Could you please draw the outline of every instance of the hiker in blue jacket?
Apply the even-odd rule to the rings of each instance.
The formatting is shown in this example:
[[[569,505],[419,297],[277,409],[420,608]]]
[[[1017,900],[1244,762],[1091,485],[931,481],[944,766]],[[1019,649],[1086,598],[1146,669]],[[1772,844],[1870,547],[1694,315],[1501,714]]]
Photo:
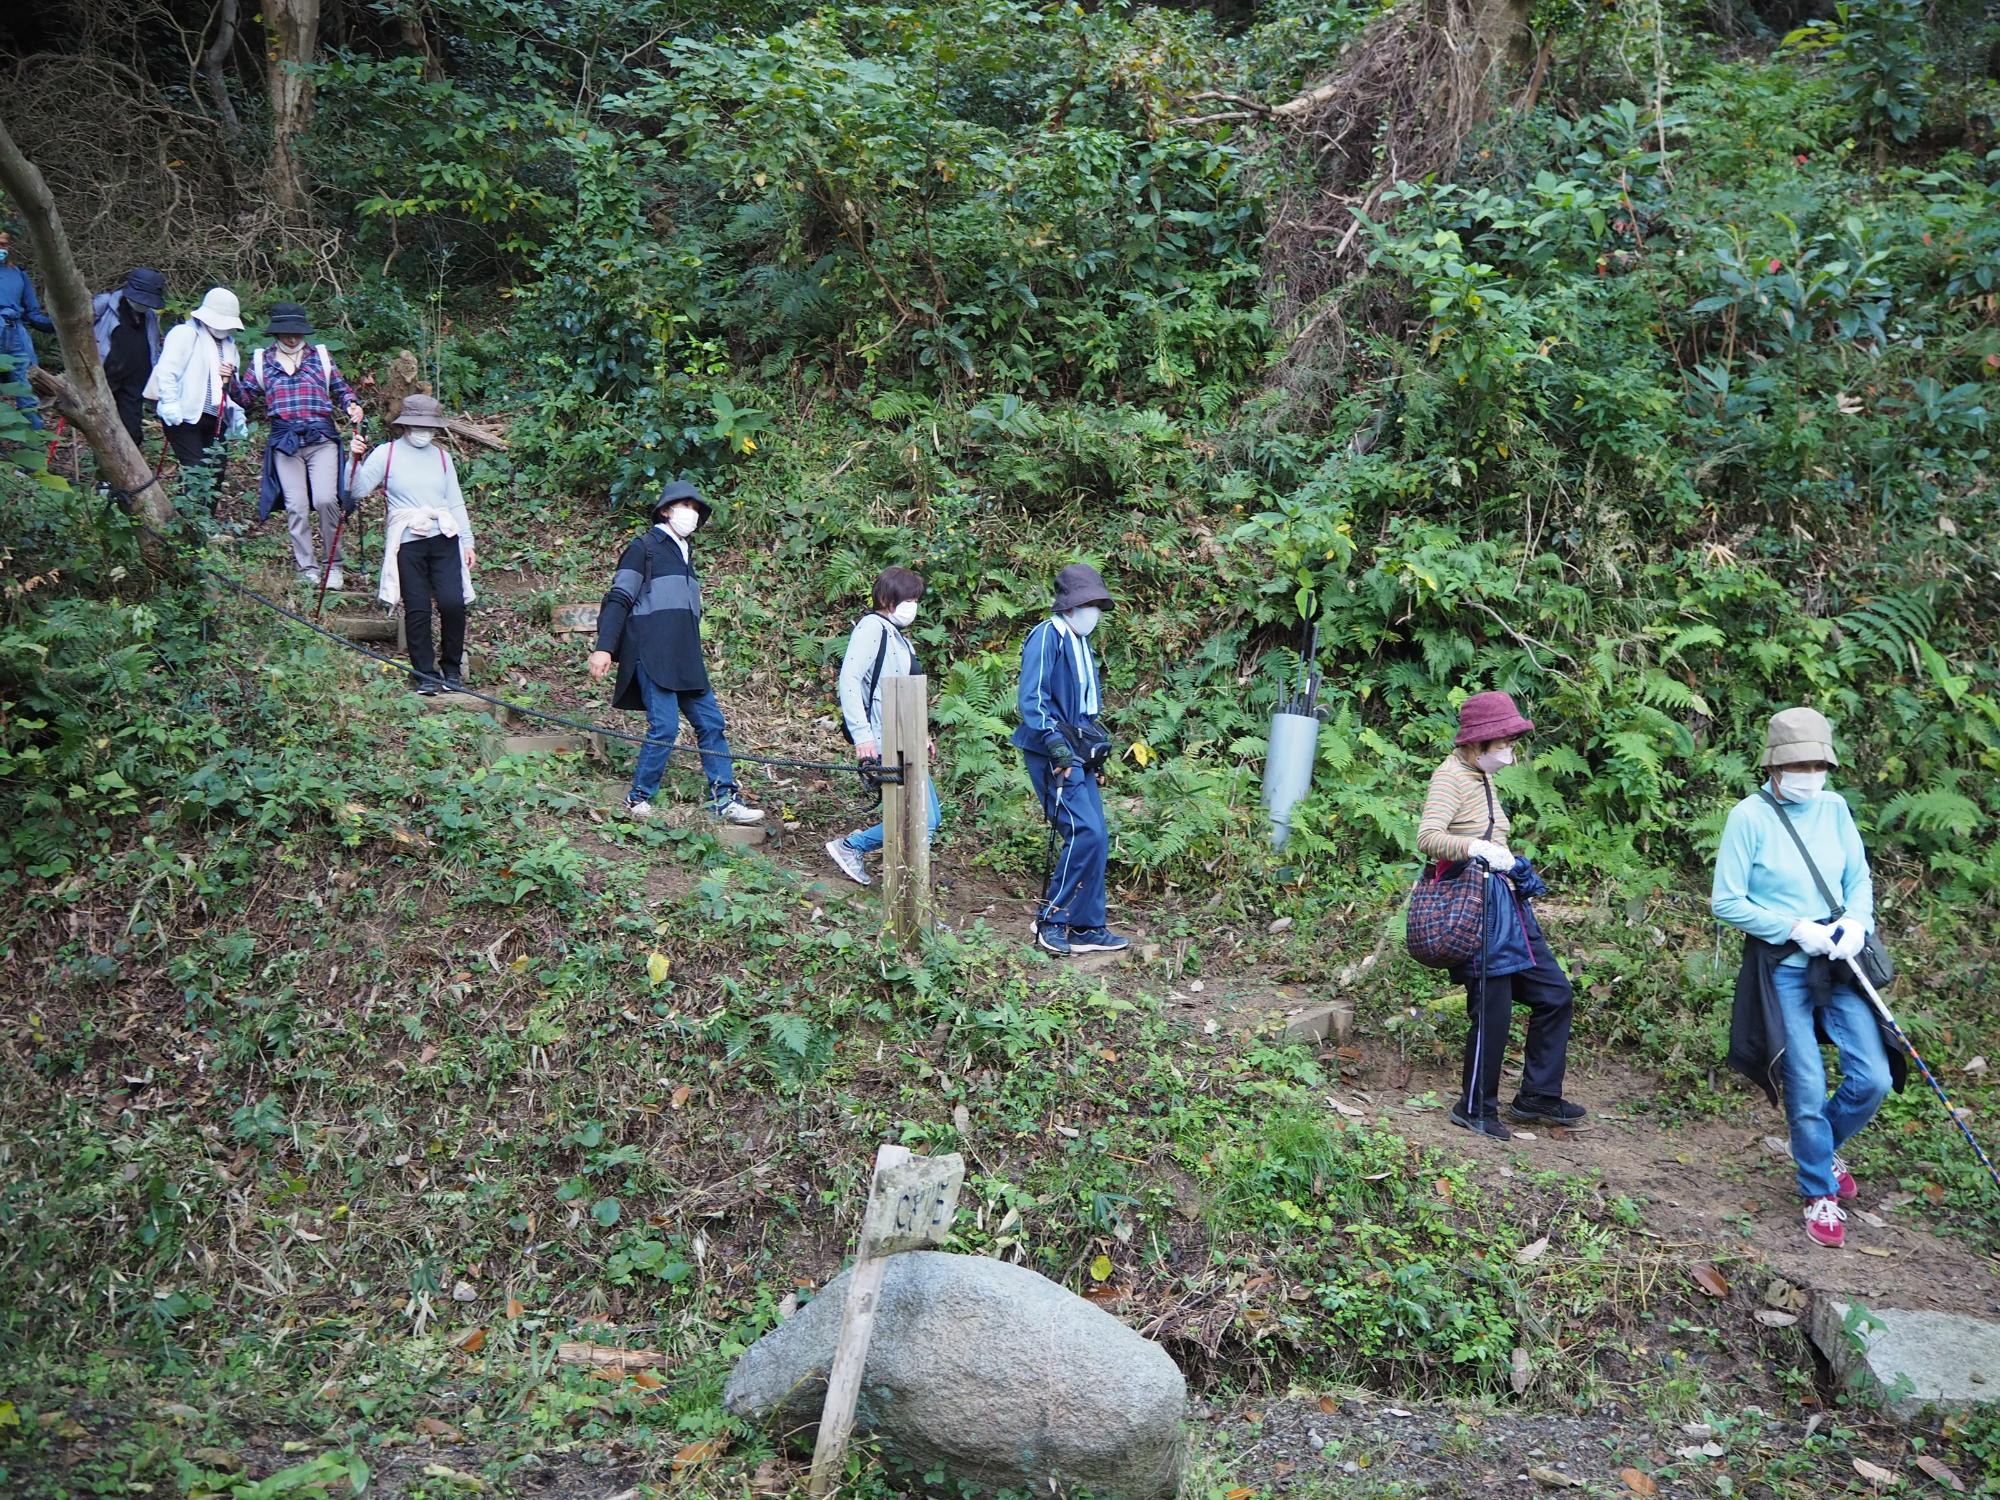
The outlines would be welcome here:
[[[0,375],[0,382],[28,384],[28,369],[37,362],[29,328],[52,333],[55,325],[42,308],[30,278],[23,269],[11,263],[12,239],[9,232],[0,228],[0,358],[11,359],[11,369]],[[31,424],[37,428],[43,426],[37,413],[38,401],[31,393],[16,397],[16,406],[28,413]]]
[[[1010,741],[1022,750],[1032,787],[1060,843],[1036,918],[1036,943],[1056,955],[1126,949],[1130,940],[1105,928],[1108,839],[1099,786],[1099,768],[1108,757],[1110,739],[1097,722],[1101,706],[1101,679],[1087,639],[1112,601],[1098,571],[1078,562],[1062,569],[1057,577],[1052,618],[1034,627],[1024,643],[1018,700],[1021,722]]]

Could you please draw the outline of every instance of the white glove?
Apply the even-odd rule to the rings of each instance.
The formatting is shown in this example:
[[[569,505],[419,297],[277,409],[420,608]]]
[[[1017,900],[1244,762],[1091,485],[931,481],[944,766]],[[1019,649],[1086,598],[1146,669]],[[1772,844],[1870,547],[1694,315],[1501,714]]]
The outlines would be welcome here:
[[[1833,931],[1835,935],[1830,950],[1830,957],[1837,962],[1845,962],[1859,955],[1868,934],[1858,922],[1844,920],[1834,925]]]
[[[1791,931],[1790,938],[1807,955],[1830,956],[1833,950],[1836,929],[1825,924],[1809,921],[1799,921]]]
[[[1468,858],[1483,860],[1494,872],[1505,873],[1512,870],[1517,858],[1504,846],[1487,840],[1475,839],[1469,842]]]

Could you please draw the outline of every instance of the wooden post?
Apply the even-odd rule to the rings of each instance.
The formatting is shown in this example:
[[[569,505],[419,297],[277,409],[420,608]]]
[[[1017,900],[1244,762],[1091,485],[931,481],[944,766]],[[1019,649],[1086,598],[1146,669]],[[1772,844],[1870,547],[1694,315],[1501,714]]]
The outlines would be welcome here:
[[[956,1153],[936,1158],[913,1158],[907,1148],[886,1144],[879,1147],[852,1274],[844,1301],[842,1326],[828,1378],[827,1393],[817,1433],[809,1486],[812,1500],[822,1500],[837,1483],[853,1423],[888,1257],[899,1252],[941,1244],[949,1233],[964,1172],[963,1158]]]
[[[884,853],[883,876],[886,927],[907,947],[915,945],[933,924],[928,816],[929,790],[927,679],[922,676],[889,677],[883,681],[883,767],[903,766],[904,783],[884,786]]]

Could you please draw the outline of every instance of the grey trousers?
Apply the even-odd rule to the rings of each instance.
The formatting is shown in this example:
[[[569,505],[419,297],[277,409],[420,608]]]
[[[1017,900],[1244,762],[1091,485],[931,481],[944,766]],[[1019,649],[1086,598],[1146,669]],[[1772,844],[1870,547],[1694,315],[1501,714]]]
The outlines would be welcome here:
[[[318,572],[320,564],[316,561],[313,520],[316,513],[321,548],[331,551],[339,519],[335,442],[322,442],[293,454],[275,454],[276,470],[283,493],[289,534],[295,567],[301,572]],[[345,559],[336,555],[333,560],[338,566]]]

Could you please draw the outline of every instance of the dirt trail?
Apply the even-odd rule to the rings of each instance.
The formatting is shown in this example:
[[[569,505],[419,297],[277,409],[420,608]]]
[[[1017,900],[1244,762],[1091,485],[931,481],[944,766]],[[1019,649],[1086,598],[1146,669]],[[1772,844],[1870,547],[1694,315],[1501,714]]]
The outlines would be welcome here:
[[[1354,1084],[1335,1096],[1396,1132],[1497,1172],[1503,1166],[1601,1175],[1607,1194],[1627,1196],[1647,1206],[1643,1233],[1692,1255],[1751,1256],[1805,1289],[1853,1297],[1874,1305],[2000,1315],[2000,1262],[1963,1241],[1937,1237],[1912,1219],[1908,1196],[1892,1184],[1863,1182],[1860,1198],[1848,1206],[1846,1249],[1816,1247],[1803,1235],[1791,1159],[1783,1148],[1784,1118],[1761,1098],[1745,1094],[1731,1119],[1687,1118],[1663,1122],[1668,1105],[1649,1076],[1619,1065],[1588,1060],[1572,1064],[1566,1094],[1592,1111],[1586,1128],[1530,1131],[1534,1139],[1490,1143],[1450,1124],[1444,1107],[1459,1082],[1455,1072],[1416,1070],[1398,1087],[1403,1068],[1362,1039],[1363,1063]]]

